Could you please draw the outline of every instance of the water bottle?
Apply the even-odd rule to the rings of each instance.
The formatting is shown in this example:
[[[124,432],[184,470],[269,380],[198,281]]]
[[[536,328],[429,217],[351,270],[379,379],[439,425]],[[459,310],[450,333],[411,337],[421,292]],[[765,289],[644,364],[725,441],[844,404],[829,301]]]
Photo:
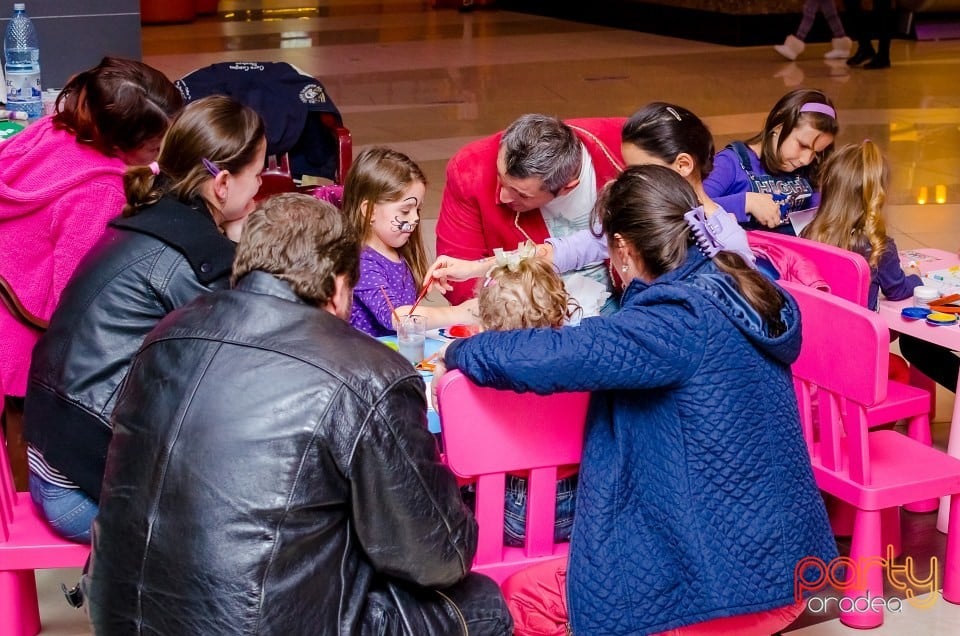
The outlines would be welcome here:
[[[7,109],[27,112],[31,118],[39,117],[42,113],[42,94],[39,57],[39,39],[35,28],[30,18],[26,15],[24,3],[15,3],[13,15],[7,26],[4,41],[4,70],[6,77],[7,101]]]

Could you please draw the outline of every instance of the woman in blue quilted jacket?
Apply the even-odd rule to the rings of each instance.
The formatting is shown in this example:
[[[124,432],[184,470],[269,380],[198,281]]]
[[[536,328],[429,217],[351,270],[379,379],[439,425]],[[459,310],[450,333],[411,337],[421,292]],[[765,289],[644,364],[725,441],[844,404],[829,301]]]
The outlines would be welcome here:
[[[552,634],[546,625],[587,635],[679,633],[771,634],[791,623],[804,607],[794,593],[797,564],[809,556],[827,562],[836,557],[836,548],[802,437],[789,367],[800,351],[799,311],[794,301],[732,252],[716,251],[693,189],[670,168],[649,165],[628,168],[603,191],[596,208],[610,245],[611,264],[627,283],[618,313],[584,320],[578,327],[483,333],[451,344],[443,356],[446,367],[459,369],[479,385],[545,394],[562,391],[592,391],[569,562],[550,562],[538,570],[521,572],[504,585],[520,634]],[[557,598],[546,598],[552,585]]]

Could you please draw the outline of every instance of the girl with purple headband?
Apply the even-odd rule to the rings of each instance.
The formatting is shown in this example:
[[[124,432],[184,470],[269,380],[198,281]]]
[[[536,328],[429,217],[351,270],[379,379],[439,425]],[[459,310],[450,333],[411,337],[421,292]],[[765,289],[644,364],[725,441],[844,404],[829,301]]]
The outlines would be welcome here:
[[[767,229],[793,234],[787,215],[793,212],[815,207],[819,204],[818,177],[820,164],[832,151],[838,128],[836,111],[830,99],[821,90],[797,89],[783,96],[769,113],[761,132],[744,142],[734,142],[716,155],[713,170],[703,184],[705,191],[716,203],[737,217],[738,221],[749,229]]]

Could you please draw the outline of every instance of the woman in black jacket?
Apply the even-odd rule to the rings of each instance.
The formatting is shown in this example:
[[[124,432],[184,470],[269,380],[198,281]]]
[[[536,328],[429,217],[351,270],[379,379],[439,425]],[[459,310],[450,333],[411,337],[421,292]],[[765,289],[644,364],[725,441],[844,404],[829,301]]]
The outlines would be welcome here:
[[[28,444],[29,485],[32,498],[55,532],[68,539],[89,544],[91,521],[96,514],[106,454],[111,435],[110,417],[118,389],[143,338],[165,315],[199,295],[228,286],[232,261],[243,220],[252,210],[264,163],[266,143],[263,124],[257,112],[227,97],[215,96],[190,103],[172,124],[163,142],[157,163],[129,169],[124,178],[127,201],[122,216],[110,222],[108,230],[81,263],[65,289],[48,329],[34,349],[25,402],[24,427]]]

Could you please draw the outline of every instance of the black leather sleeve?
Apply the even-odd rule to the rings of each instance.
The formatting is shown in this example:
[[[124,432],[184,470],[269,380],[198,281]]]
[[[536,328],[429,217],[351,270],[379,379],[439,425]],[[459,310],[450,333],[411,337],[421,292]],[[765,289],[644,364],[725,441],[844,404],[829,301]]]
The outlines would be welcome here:
[[[373,406],[360,432],[349,465],[353,494],[354,524],[362,546],[376,569],[383,574],[414,582],[418,585],[444,587],[459,581],[468,573],[476,550],[477,523],[463,502],[455,478],[448,468],[441,463],[435,440],[426,425],[426,402],[422,380],[415,376],[400,381],[387,389]]]

